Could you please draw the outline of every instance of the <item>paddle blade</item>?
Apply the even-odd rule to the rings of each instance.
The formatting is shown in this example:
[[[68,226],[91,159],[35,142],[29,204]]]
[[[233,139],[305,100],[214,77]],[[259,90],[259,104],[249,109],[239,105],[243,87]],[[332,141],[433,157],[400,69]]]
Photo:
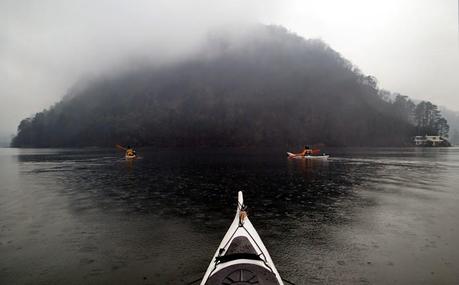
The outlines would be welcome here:
[[[122,150],[127,150],[127,149],[118,144],[116,144],[115,147]]]

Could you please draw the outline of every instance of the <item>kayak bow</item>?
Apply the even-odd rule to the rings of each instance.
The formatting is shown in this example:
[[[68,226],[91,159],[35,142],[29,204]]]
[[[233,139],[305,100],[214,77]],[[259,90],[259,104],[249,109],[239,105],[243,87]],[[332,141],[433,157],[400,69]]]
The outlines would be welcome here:
[[[241,284],[280,285],[284,284],[267,250],[258,234],[248,218],[245,206],[243,202],[243,196],[241,190],[238,193],[238,203],[235,217],[229,229],[224,237],[211,262],[202,280],[201,285],[222,285]]]

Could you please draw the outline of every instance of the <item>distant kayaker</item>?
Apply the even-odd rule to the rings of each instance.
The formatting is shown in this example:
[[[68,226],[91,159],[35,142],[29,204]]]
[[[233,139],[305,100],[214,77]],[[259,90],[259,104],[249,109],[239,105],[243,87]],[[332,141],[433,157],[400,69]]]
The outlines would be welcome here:
[[[302,152],[298,153],[292,153],[289,155],[294,156],[308,156],[313,155],[315,151],[319,151],[317,150],[312,150],[309,146],[305,145],[307,146],[304,146],[304,148]]]
[[[300,155],[304,156],[311,155],[312,153],[312,151],[309,146],[305,146],[304,149],[300,154]]]
[[[320,155],[321,150],[319,149],[312,149],[308,146],[305,146],[302,152],[296,153],[287,152],[288,157],[291,158],[300,158],[311,159],[315,158],[328,159],[329,155],[325,155],[325,153],[322,155]]]
[[[137,158],[136,151],[130,146],[124,147],[118,144],[116,144],[115,147],[121,150],[125,151],[125,158],[131,160],[131,159],[135,159]]]
[[[127,146],[126,150],[126,154],[124,154],[128,157],[131,157],[136,155],[136,153],[134,149],[130,146]]]
[[[304,156],[309,155],[311,155],[312,154],[312,150],[309,146],[305,145],[304,147],[303,154]]]

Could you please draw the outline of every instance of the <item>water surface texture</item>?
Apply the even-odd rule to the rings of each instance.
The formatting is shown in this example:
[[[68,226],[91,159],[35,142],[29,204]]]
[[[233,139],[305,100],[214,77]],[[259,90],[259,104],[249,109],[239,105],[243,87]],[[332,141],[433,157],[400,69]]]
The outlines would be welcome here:
[[[123,161],[121,153],[108,149],[0,149],[0,284],[185,284],[202,276],[233,218],[236,205],[237,191],[242,190],[249,208],[249,217],[265,243],[281,275],[296,284],[459,284],[459,148],[393,148],[387,149],[326,149],[333,156],[328,162],[316,161],[288,160],[283,150],[223,149],[138,149],[142,159],[132,162]]]

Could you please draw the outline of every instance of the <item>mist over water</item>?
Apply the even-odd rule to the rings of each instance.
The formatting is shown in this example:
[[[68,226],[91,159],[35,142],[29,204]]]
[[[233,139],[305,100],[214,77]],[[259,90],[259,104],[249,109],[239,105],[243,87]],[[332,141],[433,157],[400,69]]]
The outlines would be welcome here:
[[[124,161],[119,153],[106,149],[0,149],[0,284],[23,283],[46,284],[52,283],[79,284],[83,283],[138,284],[183,284],[201,277],[234,215],[237,191],[243,190],[251,220],[270,252],[276,266],[283,277],[298,284],[320,283],[363,284],[454,284],[459,278],[456,266],[459,261],[459,253],[453,249],[458,246],[459,234],[457,227],[459,195],[458,191],[459,149],[425,149],[403,148],[375,149],[325,149],[334,156],[328,162],[288,160],[281,149],[212,149],[199,150],[181,149],[139,149],[140,159],[131,163]]]
[[[157,66],[182,60],[197,50],[203,43],[209,33],[216,29],[240,30],[240,28],[256,21],[254,17],[257,10],[253,4],[242,1],[221,2],[204,0],[190,2],[177,0],[139,1],[134,5],[123,1],[92,1],[80,0],[69,3],[50,0],[21,2],[15,1],[1,1],[0,6],[0,57],[3,63],[0,67],[1,82],[0,87],[0,95],[5,105],[9,106],[0,115],[0,136],[9,136],[14,133],[21,118],[28,117],[58,102],[77,83],[111,76],[150,64]]]
[[[145,63],[161,64],[187,57],[200,45],[208,34],[223,27],[231,31],[242,31],[246,24],[256,23],[280,25],[305,38],[320,38],[360,68],[365,74],[374,75],[380,83],[380,87],[418,99],[427,100],[454,110],[459,109],[459,102],[456,95],[459,89],[458,77],[459,55],[457,47],[457,4],[453,1],[407,0],[402,2],[394,0],[381,2],[357,0],[342,1],[336,0],[319,2],[310,0],[292,1],[219,1],[201,0],[192,2],[176,0],[138,1],[133,5],[124,1],[92,1],[82,0],[67,2],[50,0],[34,1],[7,1],[0,2],[0,57],[2,61],[0,68],[0,95],[5,107],[0,114],[0,140],[9,138],[15,132],[20,120],[48,108],[60,100],[76,82],[112,75],[118,72],[134,69]]]

